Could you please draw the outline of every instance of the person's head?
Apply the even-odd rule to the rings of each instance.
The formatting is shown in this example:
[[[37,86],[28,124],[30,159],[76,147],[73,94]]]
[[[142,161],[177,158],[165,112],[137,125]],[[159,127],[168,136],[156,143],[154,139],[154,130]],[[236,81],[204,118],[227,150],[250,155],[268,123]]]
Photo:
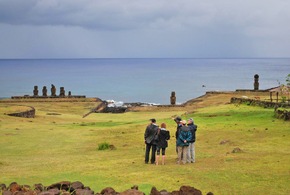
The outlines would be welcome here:
[[[156,119],[152,118],[151,120],[150,118],[151,123],[156,123]]]
[[[188,124],[193,124],[194,123],[192,118],[188,119],[188,123],[187,121]]]
[[[161,124],[161,128],[162,128],[166,129],[166,125],[167,124],[163,123]]]
[[[182,125],[186,125],[186,120],[182,120],[181,123]]]
[[[178,124],[182,121],[181,117],[178,116],[174,118],[174,121]]]

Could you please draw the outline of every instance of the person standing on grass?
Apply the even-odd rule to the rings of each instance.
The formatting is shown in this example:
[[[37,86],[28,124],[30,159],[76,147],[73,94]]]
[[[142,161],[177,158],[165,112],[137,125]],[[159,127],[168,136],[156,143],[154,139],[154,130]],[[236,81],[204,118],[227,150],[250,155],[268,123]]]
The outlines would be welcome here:
[[[181,117],[178,116],[174,118],[174,122],[175,121],[177,125],[175,134],[176,142],[176,152],[178,155],[178,152],[177,141],[180,129],[182,126],[181,120],[182,121]]]
[[[146,146],[145,155],[145,163],[148,164],[149,160],[149,156],[151,148],[152,148],[151,157],[150,161],[152,165],[153,164],[155,163],[156,145],[157,144],[156,140],[154,140],[155,135],[158,133],[158,129],[159,129],[158,125],[156,123],[156,119],[152,118],[151,120],[150,118],[150,123],[146,128],[144,135],[145,142]]]
[[[189,120],[188,118],[188,122],[187,125],[189,129],[190,133],[191,131],[192,138],[189,143],[187,157],[187,162],[190,163],[190,162],[193,163],[195,162],[195,143],[196,137],[197,125],[195,125],[193,120],[191,117]]]
[[[158,131],[158,136],[157,147],[156,164],[157,166],[159,163],[160,153],[160,149],[162,153],[162,165],[166,164],[165,163],[165,151],[168,146],[168,141],[166,141],[170,139],[170,133],[166,128],[166,124],[162,122],[160,130],[159,128]]]
[[[189,142],[192,138],[191,132],[190,132],[188,127],[186,125],[186,120],[184,120],[180,123],[182,123],[182,127],[180,129],[177,141],[178,155],[178,162],[176,163],[180,164],[182,160],[183,165],[184,164],[186,164],[187,153],[189,144]]]

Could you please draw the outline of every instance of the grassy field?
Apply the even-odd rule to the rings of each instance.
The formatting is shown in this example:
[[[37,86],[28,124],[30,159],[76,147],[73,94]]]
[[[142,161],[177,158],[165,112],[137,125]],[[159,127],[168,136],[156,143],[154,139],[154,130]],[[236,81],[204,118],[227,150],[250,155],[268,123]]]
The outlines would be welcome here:
[[[221,104],[209,106],[194,106],[175,109],[170,108],[154,110],[129,112],[122,114],[92,114],[85,118],[81,117],[98,104],[94,102],[24,102],[18,103],[0,103],[0,183],[9,184],[14,181],[19,183],[32,185],[36,183],[47,185],[64,180],[69,181],[80,181],[89,186],[96,192],[100,192],[103,188],[111,186],[117,191],[124,191],[134,185],[138,185],[140,190],[148,194],[153,186],[160,190],[165,189],[169,191],[177,190],[181,185],[189,185],[201,190],[205,194],[210,191],[216,194],[290,194],[290,122],[275,119],[273,109],[267,109],[243,105]],[[149,119],[155,117],[158,123],[166,122],[171,134],[165,166],[144,165],[144,132]],[[177,126],[171,118],[176,115],[180,115],[184,118],[193,117],[198,126],[196,148],[196,164],[176,165],[175,141],[174,134]],[[18,107],[20,103],[22,111],[23,106],[33,106],[36,110],[36,117],[31,119],[12,117],[5,114]],[[115,146],[116,150],[98,150],[98,145],[106,142]],[[242,150],[237,153],[231,153],[236,147]]]

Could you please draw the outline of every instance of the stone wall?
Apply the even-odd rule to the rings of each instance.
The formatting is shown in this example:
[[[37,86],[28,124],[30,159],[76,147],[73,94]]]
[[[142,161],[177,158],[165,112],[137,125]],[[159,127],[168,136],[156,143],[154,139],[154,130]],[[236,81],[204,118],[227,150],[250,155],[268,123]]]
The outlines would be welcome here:
[[[290,111],[288,111],[285,109],[281,109],[277,108],[279,109],[275,109],[275,116],[278,118],[286,120],[290,120]]]
[[[248,105],[259,106],[266,108],[284,107],[290,107],[290,105],[286,103],[281,103],[273,102],[263,101],[255,99],[245,98],[240,98],[232,97],[231,99],[231,103],[239,104],[243,103]]]
[[[14,113],[7,114],[7,115],[12,116],[18,117],[29,118],[34,118],[35,116],[35,109],[36,108],[32,107],[29,106],[30,109],[26,111]]]
[[[254,106],[258,106],[266,108],[274,108],[275,110],[275,116],[278,118],[286,120],[290,120],[290,112],[286,110],[287,107],[288,108],[290,108],[290,105],[286,103],[279,103],[263,101],[254,99],[244,98],[240,98],[232,97],[231,99],[231,103],[239,105],[240,104],[245,104]],[[280,109],[282,108],[286,108],[285,109]]]

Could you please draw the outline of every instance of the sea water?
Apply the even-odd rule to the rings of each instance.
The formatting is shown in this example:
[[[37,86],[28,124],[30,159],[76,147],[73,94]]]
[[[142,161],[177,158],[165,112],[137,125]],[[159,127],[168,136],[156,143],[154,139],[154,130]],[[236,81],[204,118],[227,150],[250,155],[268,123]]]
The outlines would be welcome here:
[[[171,92],[175,90],[176,94],[177,102],[181,103],[204,94],[208,91],[232,91],[238,89],[253,89],[254,75],[258,73],[259,77],[260,89],[266,89],[275,87],[286,82],[286,77],[290,72],[290,59],[173,59],[129,59],[123,58],[121,59],[5,59],[0,60],[0,97],[5,97],[29,95],[33,95],[34,86],[38,86],[39,95],[42,95],[42,87],[47,86],[49,96],[51,84],[55,85],[57,90],[57,96],[59,93],[59,88],[64,87],[67,96],[69,90],[74,95],[84,95],[88,97],[98,97],[104,100],[111,100],[127,102],[143,102],[165,104],[169,104]]]

